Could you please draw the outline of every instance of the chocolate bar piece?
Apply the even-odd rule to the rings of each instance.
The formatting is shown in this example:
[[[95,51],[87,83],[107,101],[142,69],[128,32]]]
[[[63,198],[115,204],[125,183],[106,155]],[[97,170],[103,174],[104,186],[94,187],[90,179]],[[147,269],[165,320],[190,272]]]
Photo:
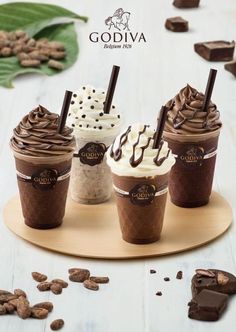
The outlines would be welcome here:
[[[216,291],[221,293],[230,294],[236,294],[236,277],[230,273],[224,271],[213,269],[206,270],[202,269],[197,269],[195,274],[192,279],[191,285],[193,297],[199,293],[204,289],[206,289]]]
[[[225,70],[229,71],[231,73],[236,77],[236,60],[232,61],[228,63],[227,62],[224,66]]]
[[[217,321],[221,316],[227,305],[228,297],[228,295],[209,290],[204,289],[197,295],[188,303],[189,308],[188,317],[192,319],[200,320],[205,321]]]
[[[234,41],[230,42],[219,40],[220,41],[216,41],[202,42],[194,44],[194,48],[195,52],[199,54],[200,56],[209,61],[230,61],[233,59],[234,49],[235,49],[235,45]]]
[[[174,0],[173,5],[178,8],[194,8],[199,7],[200,0]]]
[[[184,20],[182,17],[178,16],[176,17],[168,18],[165,23],[165,25],[166,29],[167,29],[174,32],[184,32],[188,31],[188,21]]]

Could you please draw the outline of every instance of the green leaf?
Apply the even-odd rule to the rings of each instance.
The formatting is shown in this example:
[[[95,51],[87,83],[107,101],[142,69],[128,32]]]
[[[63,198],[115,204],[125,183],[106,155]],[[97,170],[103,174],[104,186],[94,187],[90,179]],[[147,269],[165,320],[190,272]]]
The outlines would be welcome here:
[[[75,29],[74,23],[67,23],[63,24],[58,24],[47,27],[35,36],[36,39],[45,37],[51,40],[58,41],[63,43],[66,49],[67,55],[65,59],[61,61],[64,65],[66,69],[73,65],[77,58],[79,49],[78,48],[77,37]],[[0,58],[0,86],[3,86],[9,88],[13,87],[12,80],[17,76],[22,74],[31,73],[37,73],[42,74],[53,75],[59,73],[60,71],[50,68],[45,64],[42,65],[38,68],[34,68],[32,67],[28,68],[24,68],[20,66],[16,57],[11,57],[7,58]]]
[[[64,18],[70,18],[84,20],[82,21],[87,22],[88,18],[84,16],[81,16],[62,7],[54,5],[41,3],[21,2],[14,3],[9,3],[0,5],[0,30],[11,31],[21,29],[27,31],[30,36],[33,36],[43,29],[54,22],[51,21]]]

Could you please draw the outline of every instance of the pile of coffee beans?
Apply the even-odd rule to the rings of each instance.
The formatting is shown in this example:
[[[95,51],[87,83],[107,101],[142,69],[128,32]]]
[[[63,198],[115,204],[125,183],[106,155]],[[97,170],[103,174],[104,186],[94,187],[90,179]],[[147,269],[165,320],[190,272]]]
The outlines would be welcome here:
[[[60,60],[65,59],[66,55],[66,51],[64,46],[62,43],[55,41],[50,41],[46,38],[36,40],[28,35],[26,31],[18,30],[10,32],[4,31],[0,31],[0,57],[8,57],[15,56],[18,58],[19,64],[23,67],[40,67],[44,62],[49,67],[59,70],[64,70],[64,65]]]

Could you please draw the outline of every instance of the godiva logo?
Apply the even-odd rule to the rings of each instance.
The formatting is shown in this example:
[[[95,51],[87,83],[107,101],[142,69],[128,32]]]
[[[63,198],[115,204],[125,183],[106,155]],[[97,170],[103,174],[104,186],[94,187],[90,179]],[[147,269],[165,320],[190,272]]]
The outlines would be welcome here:
[[[199,146],[189,146],[179,155],[179,159],[183,162],[185,166],[190,167],[192,167],[201,166],[204,159],[204,148]]]
[[[56,170],[52,169],[45,169],[41,170],[32,175],[32,183],[35,189],[39,189],[45,191],[52,189],[55,185],[57,181],[58,177],[58,174]]]
[[[156,188],[155,185],[143,184],[138,184],[140,185],[136,185],[130,192],[130,199],[133,204],[137,205],[144,206],[148,205],[152,203],[155,197],[156,192]]]
[[[101,163],[103,160],[105,153],[107,149],[105,145],[105,144],[100,143],[88,142],[84,147],[80,149],[78,155],[75,155],[75,157],[79,157],[81,162],[81,163],[86,164],[92,166],[94,166]]]
[[[128,11],[126,11],[122,8],[118,8],[113,15],[106,17],[105,21],[105,25],[108,29],[108,31],[104,31],[100,32],[98,31],[94,31],[89,34],[89,38],[90,42],[95,43],[102,43],[104,48],[109,49],[117,49],[115,48],[124,49],[128,49],[132,48],[134,44],[146,43],[146,37],[144,32],[130,31],[130,23],[131,13]]]

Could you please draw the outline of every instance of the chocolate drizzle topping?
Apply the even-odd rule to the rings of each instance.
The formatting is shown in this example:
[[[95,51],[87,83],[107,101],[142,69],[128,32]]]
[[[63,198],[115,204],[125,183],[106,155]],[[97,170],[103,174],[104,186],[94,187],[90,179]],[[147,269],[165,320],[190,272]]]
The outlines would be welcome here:
[[[131,131],[131,126],[129,126],[126,132],[121,135],[120,137],[119,144],[118,148],[114,151],[113,149],[115,141],[113,143],[111,147],[110,153],[110,157],[114,159],[116,161],[120,160],[122,156],[122,147],[127,141],[129,132]]]
[[[166,156],[161,158],[159,158],[162,147],[164,143],[164,141],[162,140],[159,147],[157,155],[154,159],[154,161],[153,159],[154,163],[158,166],[161,166],[165,160],[169,157],[170,152],[170,148],[168,151]]]
[[[151,142],[154,138],[155,132],[152,137],[148,137],[147,142],[146,144],[142,146],[138,146],[142,135],[146,132],[146,129],[150,126],[146,125],[145,124],[142,130],[138,132],[138,137],[136,141],[132,146],[132,154],[129,160],[131,167],[135,168],[140,164],[142,163],[144,156],[145,151],[149,146]],[[114,148],[115,140],[113,143],[110,150],[110,157],[114,159],[115,161],[119,161],[122,157],[122,148],[128,140],[128,136],[131,131],[131,126],[129,126],[126,132],[121,135],[119,139],[118,147],[115,151]],[[164,143],[164,141],[162,140],[158,149],[157,155],[156,156],[153,160],[153,161],[157,166],[161,166],[166,159],[168,158],[170,151],[169,149],[168,152],[166,156],[160,158],[160,154]],[[137,147],[142,150],[140,155],[136,160],[136,151]]]
[[[144,154],[145,149],[148,147],[150,142],[152,138],[150,137],[149,137],[145,146],[140,147],[141,151],[141,154],[139,158],[135,160],[136,148],[138,146],[140,139],[141,135],[146,132],[147,125],[145,125],[142,131],[139,132],[138,138],[136,142],[134,143],[133,148],[133,152],[129,162],[132,167],[136,167],[142,162]]]

